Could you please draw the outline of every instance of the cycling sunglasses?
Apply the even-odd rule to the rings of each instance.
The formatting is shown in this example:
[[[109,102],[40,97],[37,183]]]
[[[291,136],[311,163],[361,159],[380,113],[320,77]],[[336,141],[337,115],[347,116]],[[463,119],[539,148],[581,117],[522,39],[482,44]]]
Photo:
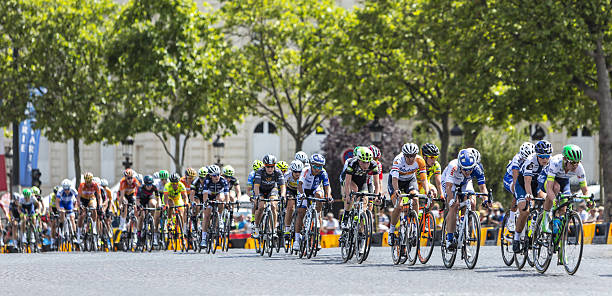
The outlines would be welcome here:
[[[435,160],[438,159],[438,156],[424,156],[427,158]]]
[[[407,158],[415,158],[417,154],[405,154],[403,155]]]
[[[538,154],[537,157],[541,158],[546,159],[550,158],[551,155],[549,154]]]
[[[324,166],[316,165],[312,165],[312,168],[317,170],[321,170],[323,167]]]
[[[209,176],[214,177],[218,177],[221,175],[217,174],[209,174]]]

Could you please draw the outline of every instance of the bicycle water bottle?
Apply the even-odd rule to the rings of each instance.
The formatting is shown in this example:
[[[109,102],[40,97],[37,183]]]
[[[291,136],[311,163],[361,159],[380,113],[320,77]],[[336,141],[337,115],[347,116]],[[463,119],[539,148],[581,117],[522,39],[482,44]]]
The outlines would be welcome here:
[[[556,234],[559,232],[559,228],[561,227],[561,221],[560,219],[555,217],[553,220],[553,233]]]

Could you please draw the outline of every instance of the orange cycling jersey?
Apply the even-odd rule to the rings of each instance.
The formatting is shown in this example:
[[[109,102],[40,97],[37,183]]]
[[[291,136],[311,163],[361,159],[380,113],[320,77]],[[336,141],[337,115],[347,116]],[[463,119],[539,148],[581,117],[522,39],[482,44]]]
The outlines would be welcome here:
[[[189,193],[190,191],[190,187],[192,183],[195,178],[192,178],[191,182],[190,183],[187,179],[187,177],[181,177],[180,181],[182,182],[186,189],[186,192]]]
[[[96,195],[100,197],[100,187],[94,182],[90,182],[92,183],[88,184],[84,182],[79,185],[78,191],[78,195],[82,198],[87,199],[91,199],[95,197]]]
[[[127,195],[134,194],[134,197],[137,193],[137,190],[140,185],[140,184],[137,179],[132,177],[132,182],[128,182],[124,176],[120,182],[120,186],[119,191],[120,191],[124,190],[124,194]]]

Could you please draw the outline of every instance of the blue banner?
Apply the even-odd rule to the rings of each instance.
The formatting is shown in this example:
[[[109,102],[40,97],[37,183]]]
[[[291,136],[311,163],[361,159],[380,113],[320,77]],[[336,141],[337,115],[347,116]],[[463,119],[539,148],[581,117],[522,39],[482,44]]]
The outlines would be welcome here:
[[[40,130],[33,130],[33,124],[35,121],[35,111],[32,104],[29,102],[24,113],[28,118],[20,123],[19,132],[19,142],[20,185],[27,187],[32,186],[32,169],[38,168],[38,157],[40,138]],[[43,94],[37,89],[32,89],[30,92],[30,96],[34,95],[39,96]],[[46,92],[44,88],[42,92]]]

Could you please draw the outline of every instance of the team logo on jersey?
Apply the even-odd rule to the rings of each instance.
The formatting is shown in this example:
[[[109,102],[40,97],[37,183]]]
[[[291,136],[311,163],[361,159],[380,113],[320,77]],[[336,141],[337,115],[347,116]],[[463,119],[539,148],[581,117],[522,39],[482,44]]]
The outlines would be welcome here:
[[[272,178],[270,177],[266,177],[266,181],[268,182],[272,181]]]

